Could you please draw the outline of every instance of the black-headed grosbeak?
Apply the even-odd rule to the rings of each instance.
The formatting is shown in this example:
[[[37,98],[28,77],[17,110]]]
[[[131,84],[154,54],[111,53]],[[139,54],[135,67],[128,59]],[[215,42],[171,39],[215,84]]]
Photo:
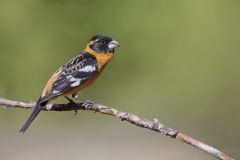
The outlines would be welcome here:
[[[65,96],[72,95],[73,97],[80,91],[88,86],[95,81],[97,77],[101,74],[107,63],[112,59],[114,51],[116,47],[120,46],[118,42],[110,37],[101,35],[98,35],[91,38],[86,47],[82,52],[62,67],[55,72],[48,81],[33,111],[23,126],[20,130],[20,133],[24,133],[35,118],[43,108],[50,101],[55,99],[60,96]]]

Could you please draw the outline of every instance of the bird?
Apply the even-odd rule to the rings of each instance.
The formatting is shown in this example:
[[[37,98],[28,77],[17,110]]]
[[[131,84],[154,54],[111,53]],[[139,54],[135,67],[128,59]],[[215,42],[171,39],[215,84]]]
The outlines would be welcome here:
[[[22,127],[19,132],[21,134],[25,133],[30,125],[43,108],[51,101],[61,96],[63,96],[69,100],[67,96],[71,96],[76,99],[77,93],[89,86],[97,79],[113,56],[115,49],[121,45],[115,40],[108,36],[102,35],[95,35],[90,39],[85,48],[85,49],[80,52],[77,56],[73,58],[67,63],[58,69],[50,78],[44,88],[41,95],[36,104],[32,112]]]

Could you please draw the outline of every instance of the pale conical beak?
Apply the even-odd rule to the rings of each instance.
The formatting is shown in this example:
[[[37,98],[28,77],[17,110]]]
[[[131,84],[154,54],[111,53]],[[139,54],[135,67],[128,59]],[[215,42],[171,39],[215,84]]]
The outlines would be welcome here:
[[[111,49],[111,50],[116,48],[120,46],[120,45],[116,40],[112,40],[112,41],[108,43],[108,48]]]

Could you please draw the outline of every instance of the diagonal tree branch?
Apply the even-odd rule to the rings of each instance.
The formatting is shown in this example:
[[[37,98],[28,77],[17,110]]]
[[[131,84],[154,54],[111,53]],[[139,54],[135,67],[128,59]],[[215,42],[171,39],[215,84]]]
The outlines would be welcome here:
[[[113,108],[100,104],[93,102],[87,100],[83,102],[79,103],[71,103],[71,102],[67,104],[49,104],[42,110],[57,111],[67,111],[88,110],[98,112],[100,113],[114,116],[122,120],[122,121],[126,121],[131,123],[139,127],[141,127],[149,129],[158,132],[163,135],[176,139],[180,141],[188,144],[208,153],[209,154],[221,160],[235,160],[222,152],[212,147],[193,138],[175,130],[163,124],[156,119],[152,121],[145,119],[139,117],[133,114],[119,111]],[[19,101],[8,100],[0,97],[0,105],[4,106],[7,108],[11,107],[20,108],[31,109],[33,108],[35,104],[34,102],[30,103],[19,102]]]

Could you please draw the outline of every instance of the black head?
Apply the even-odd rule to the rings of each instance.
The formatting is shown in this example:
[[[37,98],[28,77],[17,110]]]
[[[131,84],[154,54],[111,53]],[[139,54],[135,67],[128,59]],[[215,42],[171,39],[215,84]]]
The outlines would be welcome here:
[[[102,35],[97,35],[95,36],[94,36],[90,39],[90,43],[89,47],[96,52],[101,53],[113,53],[115,48],[120,46],[120,44],[115,40],[110,37]]]

